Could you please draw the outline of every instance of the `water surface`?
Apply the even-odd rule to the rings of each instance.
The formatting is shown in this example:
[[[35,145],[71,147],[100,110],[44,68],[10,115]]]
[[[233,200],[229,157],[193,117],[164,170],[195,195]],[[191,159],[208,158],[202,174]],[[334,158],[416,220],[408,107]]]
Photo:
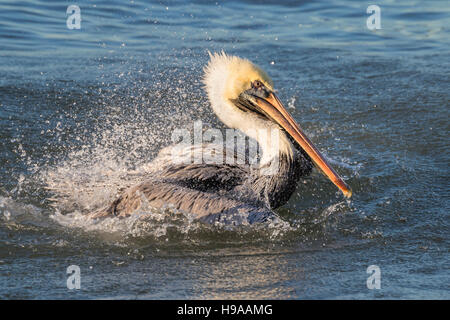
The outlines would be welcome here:
[[[382,30],[367,30],[367,3],[360,1],[160,1],[78,1],[82,19],[80,31],[66,28],[68,1],[20,1],[1,1],[0,12],[0,298],[7,299],[137,298],[142,299],[177,298],[375,299],[449,299],[449,270],[449,96],[450,10],[447,1],[380,1]],[[208,60],[207,51],[223,51],[251,59],[269,73],[289,111],[353,188],[354,196],[349,202],[318,172],[299,182],[297,192],[279,212],[285,223],[232,230],[216,229],[173,217],[170,211],[154,213],[150,219],[109,220],[99,223],[88,222],[81,214],[112,200],[120,187],[143,177],[146,166],[162,147],[170,144],[173,129],[190,126],[200,118],[206,126],[223,127],[212,113],[201,84],[202,69]],[[81,270],[81,290],[67,290],[66,267],[77,264]],[[369,290],[366,284],[370,264],[381,268],[381,290]],[[54,194],[54,189],[64,190],[65,198]]]

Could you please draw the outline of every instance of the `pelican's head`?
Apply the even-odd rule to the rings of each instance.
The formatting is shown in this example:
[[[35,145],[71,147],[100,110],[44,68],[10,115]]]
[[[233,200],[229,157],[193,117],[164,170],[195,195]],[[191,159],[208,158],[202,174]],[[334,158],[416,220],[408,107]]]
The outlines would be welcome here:
[[[210,57],[210,61],[205,68],[205,75],[203,81],[206,87],[206,90],[213,109],[221,121],[229,127],[239,129],[245,132],[242,121],[244,116],[252,115],[252,113],[244,115],[245,110],[237,107],[235,102],[240,98],[241,94],[246,92],[251,89],[253,84],[260,82],[269,90],[273,90],[273,82],[265,72],[257,66],[248,60],[235,56],[230,56],[223,53],[209,53]]]
[[[205,75],[203,80],[212,108],[221,121],[228,126],[242,131],[259,142],[263,150],[263,159],[265,153],[271,156],[279,152],[285,153],[289,155],[292,151],[292,146],[287,136],[288,135],[304,150],[319,169],[349,198],[352,194],[351,190],[328,163],[318,150],[303,132],[297,123],[287,111],[274,92],[272,80],[263,70],[248,60],[234,56],[230,56],[223,53],[210,54],[210,60],[205,69]],[[280,141],[276,144],[259,136],[257,129],[274,129],[280,131]],[[277,146],[277,150],[273,150],[275,144]]]

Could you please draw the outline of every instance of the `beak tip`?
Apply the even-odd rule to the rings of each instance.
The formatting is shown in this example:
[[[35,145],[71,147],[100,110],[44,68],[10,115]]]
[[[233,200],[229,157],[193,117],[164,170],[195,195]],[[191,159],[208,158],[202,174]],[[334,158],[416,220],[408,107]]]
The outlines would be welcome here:
[[[344,196],[347,198],[351,198],[352,196],[352,190],[349,186],[348,191],[347,189],[344,193]]]

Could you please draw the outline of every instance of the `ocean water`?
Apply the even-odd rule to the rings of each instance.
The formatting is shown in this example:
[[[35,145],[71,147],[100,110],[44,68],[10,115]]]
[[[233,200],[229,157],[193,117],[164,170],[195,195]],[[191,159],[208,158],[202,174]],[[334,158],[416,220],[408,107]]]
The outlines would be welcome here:
[[[0,299],[8,299],[436,299],[450,299],[449,189],[450,7],[447,1],[306,1],[75,1],[0,1]],[[185,216],[180,217],[169,208],[160,213],[144,206],[139,218],[88,221],[82,214],[111,201],[122,187],[144,179],[150,162],[161,148],[170,144],[172,130],[192,127],[193,121],[202,120],[205,126],[223,127],[212,113],[201,83],[202,70],[208,60],[208,51],[223,51],[250,59],[267,71],[290,112],[353,189],[354,196],[348,201],[319,172],[299,182],[296,194],[278,211],[283,223],[230,229],[202,225]],[[381,8],[381,29],[368,30],[366,8],[373,3]],[[81,29],[68,29],[66,9],[73,4],[80,6]],[[80,289],[67,289],[68,266],[80,267]],[[370,265],[379,266],[380,289],[367,288]]]

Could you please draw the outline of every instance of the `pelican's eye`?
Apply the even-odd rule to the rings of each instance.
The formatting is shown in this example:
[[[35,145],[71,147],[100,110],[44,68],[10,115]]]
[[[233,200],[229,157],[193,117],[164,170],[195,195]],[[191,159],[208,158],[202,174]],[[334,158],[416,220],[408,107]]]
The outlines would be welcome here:
[[[254,89],[259,89],[264,87],[264,85],[260,80],[256,80],[251,83],[251,87]]]
[[[254,80],[256,81],[251,82],[251,89],[249,89],[252,93],[253,94],[257,96],[262,98],[266,98],[269,97],[270,93],[270,90],[265,86],[263,82],[259,80]]]

